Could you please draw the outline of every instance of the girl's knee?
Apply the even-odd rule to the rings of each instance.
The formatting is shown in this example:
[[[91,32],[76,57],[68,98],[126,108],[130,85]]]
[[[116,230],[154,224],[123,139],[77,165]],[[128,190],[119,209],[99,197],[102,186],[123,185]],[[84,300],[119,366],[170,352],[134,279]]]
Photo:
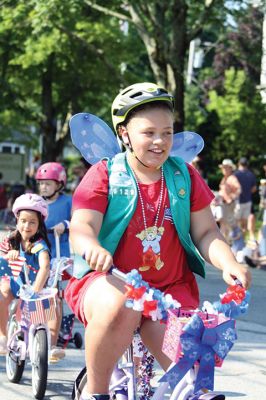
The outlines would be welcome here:
[[[10,300],[11,301],[13,297],[10,286],[9,281],[2,280],[1,282],[0,293],[2,298],[6,301]]]

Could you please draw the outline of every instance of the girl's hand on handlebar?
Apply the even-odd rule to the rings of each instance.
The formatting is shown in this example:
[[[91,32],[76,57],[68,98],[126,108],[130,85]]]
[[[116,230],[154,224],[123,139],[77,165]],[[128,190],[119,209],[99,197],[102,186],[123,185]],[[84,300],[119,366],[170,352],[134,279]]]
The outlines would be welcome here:
[[[10,250],[8,253],[8,259],[12,261],[17,260],[19,256],[19,251],[17,250]]]
[[[98,245],[93,245],[85,251],[85,253],[83,257],[86,261],[92,270],[106,272],[111,268],[113,264],[113,260],[112,256],[107,250],[102,247]]]
[[[235,284],[235,280],[237,279],[241,282],[242,286],[246,289],[250,289],[249,288],[251,284],[251,274],[249,269],[243,265],[236,262],[232,265],[232,264],[223,270],[223,278],[225,282],[229,285],[233,285]]]

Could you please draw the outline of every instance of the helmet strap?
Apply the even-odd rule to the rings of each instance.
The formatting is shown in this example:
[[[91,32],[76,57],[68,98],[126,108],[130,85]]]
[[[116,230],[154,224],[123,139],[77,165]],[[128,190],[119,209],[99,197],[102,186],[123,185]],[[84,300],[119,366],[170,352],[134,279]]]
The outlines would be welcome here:
[[[50,195],[48,196],[42,196],[45,200],[49,200],[51,199],[58,193],[63,189],[64,186],[61,182],[61,186]]]
[[[151,168],[150,167],[146,165],[139,159],[135,153],[133,148],[131,142],[129,135],[128,134],[128,139],[129,143],[128,145],[124,143],[125,147],[129,150],[137,161],[145,167],[147,168]]]
[[[141,165],[147,168],[151,168],[150,167],[144,164],[137,156],[134,151],[133,147],[131,143],[130,137],[128,132],[127,130],[127,135],[128,143],[125,143],[124,140],[119,137],[120,135],[122,138],[122,127],[123,127],[126,129],[123,125],[119,127],[118,136],[118,142],[122,143],[122,144],[134,157]]]

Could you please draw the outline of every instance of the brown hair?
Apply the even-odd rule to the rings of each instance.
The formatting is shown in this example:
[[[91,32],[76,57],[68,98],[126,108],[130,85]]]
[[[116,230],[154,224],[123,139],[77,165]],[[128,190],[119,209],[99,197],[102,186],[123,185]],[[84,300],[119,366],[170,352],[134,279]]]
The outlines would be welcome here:
[[[51,249],[51,245],[48,238],[47,234],[47,230],[42,216],[40,212],[36,211],[35,211],[37,215],[39,224],[38,229],[36,233],[33,237],[30,238],[30,242],[29,246],[25,249],[26,253],[31,253],[31,250],[34,245],[35,242],[41,239],[45,241],[50,251]],[[10,234],[9,239],[8,239],[12,249],[15,250],[20,250],[21,238],[22,240],[20,232],[16,229],[15,231]],[[18,218],[20,216],[19,215],[20,211],[18,214]]]

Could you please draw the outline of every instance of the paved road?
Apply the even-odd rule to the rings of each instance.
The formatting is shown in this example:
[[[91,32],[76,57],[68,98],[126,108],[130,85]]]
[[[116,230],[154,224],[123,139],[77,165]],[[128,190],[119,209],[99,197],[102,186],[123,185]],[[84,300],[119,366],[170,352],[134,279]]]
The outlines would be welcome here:
[[[217,369],[215,389],[224,392],[227,399],[236,400],[264,400],[266,397],[265,393],[266,371],[266,314],[265,310],[266,304],[266,271],[254,270],[253,273],[252,302],[250,308],[249,314],[237,322],[238,334],[238,340],[224,362],[223,369]],[[78,350],[73,347],[67,349],[67,357],[56,365],[50,365],[49,370],[48,385],[45,400],[62,400],[69,399],[73,380],[83,365],[84,355],[84,350]],[[5,361],[4,357],[0,357],[0,400],[22,400],[31,398],[31,371],[28,364],[21,382],[19,385],[8,383],[5,373]],[[217,299],[217,294],[224,292],[226,286],[223,284],[219,272],[210,267],[207,270],[207,280],[199,279],[199,283],[203,300],[207,299],[211,301]],[[82,327],[77,323],[74,328],[83,332]]]

